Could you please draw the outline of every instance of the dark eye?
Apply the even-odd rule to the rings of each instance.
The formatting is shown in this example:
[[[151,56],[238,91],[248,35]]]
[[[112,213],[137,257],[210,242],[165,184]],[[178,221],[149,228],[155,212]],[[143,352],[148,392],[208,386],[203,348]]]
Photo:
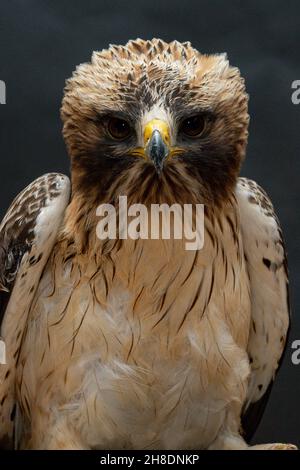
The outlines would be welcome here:
[[[111,137],[117,140],[123,140],[127,138],[128,138],[131,133],[131,128],[128,122],[125,120],[114,117],[110,117],[108,121],[107,126],[108,131]]]
[[[184,120],[181,125],[180,130],[183,135],[194,138],[198,137],[202,134],[204,130],[206,125],[206,121],[204,116],[200,115],[194,115]]]

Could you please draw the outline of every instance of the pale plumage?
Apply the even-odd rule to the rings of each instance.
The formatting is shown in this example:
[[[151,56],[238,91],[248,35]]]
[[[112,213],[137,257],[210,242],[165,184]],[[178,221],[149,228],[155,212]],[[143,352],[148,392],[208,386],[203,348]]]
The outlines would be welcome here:
[[[285,344],[289,324],[285,252],[278,223],[269,200],[254,182],[237,178],[247,139],[247,99],[238,70],[230,67],[225,56],[203,56],[186,43],[138,40],[93,55],[92,63],[81,65],[67,85],[62,111],[65,138],[72,160],[72,196],[68,209],[69,185],[66,177],[56,175],[45,176],[16,199],[1,226],[2,253],[1,284],[11,292],[9,305],[3,304],[4,316],[1,333],[9,352],[7,366],[0,366],[0,437],[11,439],[15,427],[15,446],[23,448],[101,448],[201,448],[247,449],[242,433],[252,434],[259,420],[266,391],[272,382]],[[96,207],[102,202],[114,202],[121,193],[132,203],[205,203],[205,242],[202,251],[185,251],[184,240],[122,240],[103,242],[96,238]],[[144,127],[154,120],[160,120],[171,130],[163,142],[170,147],[170,158],[163,162],[141,160]],[[112,113],[127,120],[134,130],[127,140],[113,141],[107,134],[107,121]],[[190,140],[180,134],[182,119],[194,113],[201,113],[205,127],[199,138]],[[42,183],[45,187],[38,198],[35,216],[28,221],[30,207],[26,204]],[[26,221],[21,236],[13,230],[18,220]],[[45,219],[52,224],[44,227]]]

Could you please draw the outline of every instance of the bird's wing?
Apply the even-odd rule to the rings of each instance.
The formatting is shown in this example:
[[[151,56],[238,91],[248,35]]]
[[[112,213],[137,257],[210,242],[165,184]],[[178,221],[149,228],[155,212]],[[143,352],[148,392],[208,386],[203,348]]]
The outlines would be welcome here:
[[[70,196],[70,182],[67,176],[53,173],[38,178],[16,197],[9,209],[0,226],[0,354],[0,403],[0,447],[11,447],[14,429],[14,418],[16,410],[15,401],[15,370],[23,335],[26,330],[27,316],[43,270],[55,242]]]
[[[251,366],[251,372],[247,400],[245,404],[242,420],[242,426],[245,438],[248,442],[253,435],[263,414],[276,373],[281,362],[286,345],[290,319],[289,310],[289,300],[288,277],[286,253],[283,241],[282,232],[272,204],[265,192],[253,181],[239,177],[236,193],[239,208],[246,263],[250,280],[251,300],[251,325],[248,346],[248,353]]]

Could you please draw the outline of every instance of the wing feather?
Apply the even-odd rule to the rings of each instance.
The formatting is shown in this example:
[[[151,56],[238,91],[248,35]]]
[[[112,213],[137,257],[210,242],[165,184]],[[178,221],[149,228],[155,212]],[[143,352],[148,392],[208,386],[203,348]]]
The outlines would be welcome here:
[[[27,317],[41,274],[53,247],[70,197],[70,183],[68,178],[63,175],[53,173],[44,175],[33,182],[18,195],[10,207],[0,226],[0,340],[6,357],[2,359],[0,366],[0,442],[3,447],[11,447],[14,428],[15,406],[15,370],[24,331],[26,327]]]
[[[287,258],[280,225],[271,202],[265,192],[253,181],[240,177],[237,187],[236,194],[239,207],[246,263],[250,280],[251,298],[251,325],[248,346],[248,351],[251,368],[251,372],[247,400],[245,404],[242,425],[246,440],[250,440],[256,430],[265,408],[272,386],[274,378],[280,364],[286,346],[290,319],[289,310]]]

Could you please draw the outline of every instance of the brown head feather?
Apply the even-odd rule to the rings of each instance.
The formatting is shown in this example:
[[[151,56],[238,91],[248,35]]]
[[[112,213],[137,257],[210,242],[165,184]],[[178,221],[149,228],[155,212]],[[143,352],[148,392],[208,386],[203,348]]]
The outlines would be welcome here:
[[[134,195],[135,202],[145,202],[145,198],[157,202],[158,195],[164,195],[175,202],[194,199],[194,195],[198,194],[198,202],[219,206],[230,197],[245,153],[248,131],[247,93],[238,69],[230,66],[225,54],[215,55],[203,55],[192,47],[190,43],[166,42],[156,39],[149,41],[138,39],[121,46],[110,45],[109,49],[93,53],[91,63],[81,64],[67,82],[61,112],[64,125],[63,132],[72,163],[73,201],[70,208],[74,220],[80,216],[80,210],[86,213],[86,207],[94,207],[103,201],[111,202],[117,194]],[[107,141],[102,124],[103,116],[114,114],[124,117],[137,129],[145,112],[158,105],[163,108],[170,117],[175,135],[180,122],[183,118],[196,112],[206,113],[210,118],[208,133],[201,139],[181,143],[185,153],[171,159],[165,166],[163,176],[159,179],[150,163],[129,155],[129,147],[137,145],[134,140],[126,144],[121,142],[114,143]]]

